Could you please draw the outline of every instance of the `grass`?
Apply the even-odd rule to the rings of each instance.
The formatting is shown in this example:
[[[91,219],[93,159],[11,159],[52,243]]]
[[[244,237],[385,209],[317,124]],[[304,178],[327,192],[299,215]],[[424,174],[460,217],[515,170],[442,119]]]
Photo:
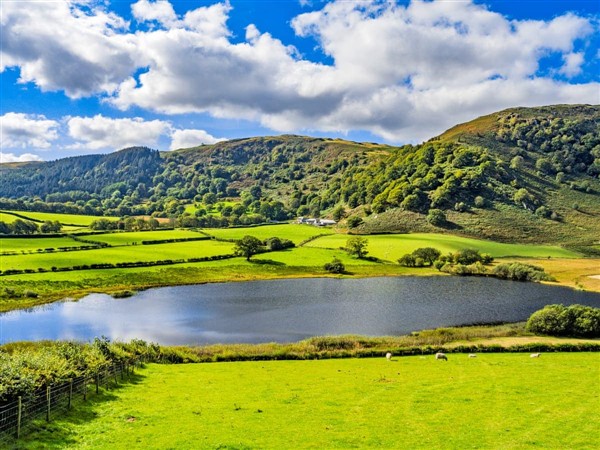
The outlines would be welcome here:
[[[15,214],[31,219],[39,221],[58,221],[63,224],[88,227],[92,222],[101,218],[106,218],[110,220],[118,220],[118,217],[78,215],[72,214],[47,213],[41,212],[18,211],[3,211],[3,213],[8,215]],[[12,216],[16,219],[18,217]]]
[[[35,251],[39,249],[53,248],[57,249],[60,247],[77,247],[91,245],[85,243],[79,242],[67,237],[47,238],[43,237],[35,238],[8,238],[0,237],[0,252],[17,251]]]
[[[207,240],[205,241],[198,241],[158,244],[159,245],[143,245],[114,247],[72,252],[46,253],[6,256],[2,260],[3,271],[9,268],[16,269],[35,269],[40,268],[49,269],[53,267],[70,267],[76,265],[81,265],[97,263],[110,263],[163,260],[168,259],[181,259],[230,254],[233,250],[233,244],[224,242]]]
[[[509,244],[442,234],[430,233],[412,233],[408,234],[397,234],[364,236],[368,239],[368,250],[370,255],[384,260],[395,261],[403,255],[411,252],[420,247],[433,247],[445,253],[456,251],[461,249],[470,248],[478,249],[483,253],[488,253],[495,257],[519,256],[530,257],[577,258],[579,254],[562,248],[558,246],[515,244]],[[351,236],[339,234],[321,237],[305,245],[312,247],[335,248],[344,247],[347,241]]]
[[[270,225],[242,228],[206,229],[205,232],[218,238],[225,239],[240,239],[246,235],[251,235],[259,239],[263,240],[267,238],[276,236],[280,238],[288,239],[297,244],[309,238],[323,234],[329,234],[333,233],[330,229],[298,224],[282,224],[278,225]]]
[[[600,365],[600,355],[593,353],[549,353],[533,360],[526,354],[484,354],[475,359],[462,355],[450,355],[448,362],[436,361],[432,356],[395,358],[391,363],[382,358],[309,361],[276,361],[175,365],[150,365],[138,375],[136,382],[91,399],[87,404],[79,403],[73,412],[42,427],[42,431],[30,435],[21,441],[21,448],[123,449],[270,448],[464,448],[509,449],[550,448],[599,448],[600,411],[597,407],[600,394],[596,371],[589,369]]]
[[[197,232],[187,230],[177,229],[175,230],[162,230],[154,231],[132,232],[127,232],[100,234],[85,237],[86,239],[109,244],[114,246],[119,245],[126,245],[139,244],[143,241],[170,239],[196,238],[203,237],[203,235]]]

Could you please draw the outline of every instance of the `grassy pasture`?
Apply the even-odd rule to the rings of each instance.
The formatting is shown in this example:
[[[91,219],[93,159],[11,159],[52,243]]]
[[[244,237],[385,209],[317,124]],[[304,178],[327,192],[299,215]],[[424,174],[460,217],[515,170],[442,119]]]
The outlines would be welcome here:
[[[468,238],[456,236],[431,233],[412,233],[407,234],[372,235],[367,236],[369,254],[384,260],[395,261],[403,255],[421,247],[434,247],[445,253],[467,248],[477,249],[484,253],[488,253],[495,257],[519,256],[524,257],[531,257],[576,258],[581,255],[558,246],[515,244],[509,244]],[[352,236],[336,234],[334,235],[321,237],[305,245],[312,247],[333,248],[344,247],[347,240]]]
[[[174,230],[145,231],[141,232],[124,232],[100,234],[95,234],[90,236],[86,236],[85,239],[109,244],[110,245],[126,245],[139,244],[143,241],[147,241],[169,239],[196,238],[203,237],[203,235],[193,231],[178,229]]]
[[[303,246],[287,250],[257,255],[251,258],[256,261],[271,261],[289,266],[304,267],[317,267],[322,268],[325,263],[329,262],[335,257],[339,259],[347,266],[371,266],[379,264],[351,257],[347,252],[341,250],[310,247]]]
[[[10,215],[10,213],[18,214],[31,219],[41,221],[58,221],[63,224],[75,225],[85,227],[89,226],[94,221],[103,217],[99,216],[78,215],[70,214],[49,213],[41,212],[19,211],[6,211],[6,215]],[[105,218],[111,220],[118,220],[118,217],[104,217]],[[18,217],[12,216],[16,219]]]
[[[395,358],[391,363],[383,359],[342,359],[311,361],[271,361],[176,365],[150,365],[142,371],[135,382],[77,405],[69,415],[57,419],[22,441],[22,448],[67,447],[75,449],[244,448],[474,448],[497,449],[564,448],[599,448],[600,411],[597,407],[600,395],[597,379],[600,355],[592,353],[548,353],[537,359],[522,354],[481,354],[473,360],[463,354],[449,355],[449,362],[435,361],[433,356]]]
[[[153,245],[144,245],[112,247],[82,251],[55,253],[47,253],[6,256],[5,269],[33,269],[42,268],[49,269],[54,266],[61,267],[99,263],[110,263],[163,260],[168,259],[182,259],[229,254],[233,251],[233,244],[208,240],[206,241],[199,241],[172,243]]]
[[[298,244],[304,240],[322,234],[329,234],[333,233],[330,229],[314,227],[314,226],[294,224],[282,224],[280,225],[269,225],[253,227],[241,228],[211,229],[206,229],[205,232],[218,238],[227,239],[240,239],[247,235],[250,235],[262,240],[271,237],[276,237],[288,239]]]
[[[0,252],[9,251],[19,251],[23,250],[27,251],[40,249],[66,247],[76,247],[85,246],[91,244],[82,243],[66,237],[51,238],[0,238]]]

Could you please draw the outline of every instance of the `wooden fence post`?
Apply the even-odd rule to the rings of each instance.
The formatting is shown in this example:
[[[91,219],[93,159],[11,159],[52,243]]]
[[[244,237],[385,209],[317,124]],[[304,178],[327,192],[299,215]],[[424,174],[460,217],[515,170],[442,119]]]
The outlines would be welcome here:
[[[88,381],[86,376],[84,376],[83,387],[83,400],[86,401],[87,399],[87,383]]]
[[[70,410],[72,403],[73,383],[73,380],[71,377],[69,384],[69,392],[68,403],[68,407]]]
[[[51,390],[50,385],[47,385],[46,394],[47,403],[46,420],[48,423],[50,420],[51,398]]]
[[[18,402],[17,421],[17,427],[16,438],[19,439],[20,435],[21,424],[22,410],[22,396],[18,396]]]

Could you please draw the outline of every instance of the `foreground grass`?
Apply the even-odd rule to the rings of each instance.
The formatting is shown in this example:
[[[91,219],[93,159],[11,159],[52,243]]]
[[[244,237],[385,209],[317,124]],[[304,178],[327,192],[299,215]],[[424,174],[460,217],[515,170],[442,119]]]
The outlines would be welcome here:
[[[597,431],[600,423],[598,371],[600,355],[595,353],[549,353],[532,360],[528,354],[482,354],[473,360],[462,354],[450,355],[448,362],[435,361],[433,356],[396,358],[390,363],[383,358],[307,361],[274,361],[166,366],[149,364],[135,383],[109,392],[110,402],[101,396],[84,405],[80,403],[71,414],[50,424],[22,441],[22,448],[124,449],[129,448],[157,449],[236,448],[468,448],[504,449],[550,448],[599,448],[600,439]]]

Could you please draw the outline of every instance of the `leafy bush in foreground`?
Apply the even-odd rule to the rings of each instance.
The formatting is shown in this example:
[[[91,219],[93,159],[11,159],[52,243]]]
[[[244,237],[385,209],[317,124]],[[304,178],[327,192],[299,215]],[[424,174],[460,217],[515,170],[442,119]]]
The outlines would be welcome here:
[[[557,305],[549,305],[531,315],[526,325],[526,329],[531,332],[556,336],[568,336],[589,337],[593,338],[600,337],[600,308],[578,305],[565,306],[556,304]]]

